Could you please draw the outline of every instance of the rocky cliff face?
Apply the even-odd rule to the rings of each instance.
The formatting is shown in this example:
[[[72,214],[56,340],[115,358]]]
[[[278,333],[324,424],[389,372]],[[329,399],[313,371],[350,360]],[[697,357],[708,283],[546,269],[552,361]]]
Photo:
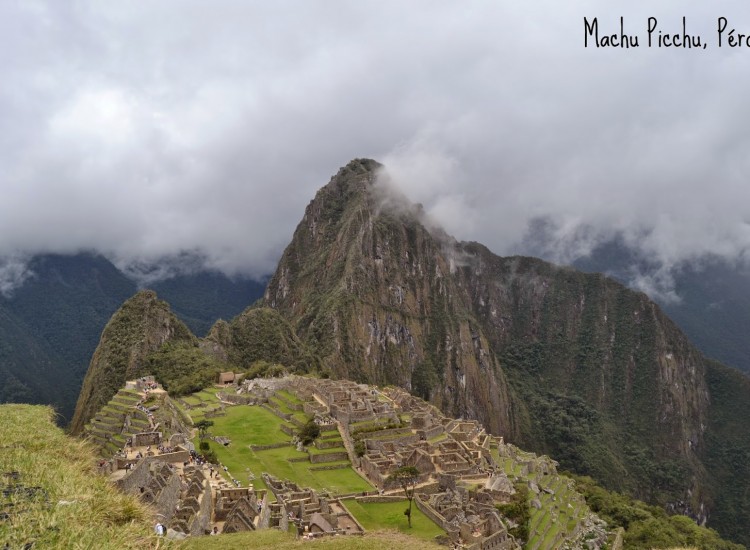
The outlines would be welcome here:
[[[579,437],[576,461],[588,465],[589,472],[603,479],[620,475],[632,478],[615,484],[648,499],[667,500],[680,494],[670,489],[679,470],[687,475],[682,480],[682,490],[701,494],[705,473],[698,454],[703,447],[710,402],[703,357],[649,298],[599,274],[586,274],[531,258],[500,258],[476,243],[460,243],[454,250],[463,264],[455,273],[494,350],[531,412],[531,426],[524,430],[521,441],[565,458],[566,441],[577,434],[554,438],[554,431],[538,428],[547,423],[544,414],[567,414],[579,428],[591,423],[587,418],[593,414],[602,432],[599,437]],[[559,410],[550,404],[570,396],[579,397],[586,406],[581,410]],[[675,472],[643,471],[666,465]],[[695,497],[694,505],[703,497]]]
[[[472,315],[464,295],[458,291],[449,258],[441,252],[441,245],[418,220],[419,209],[402,201],[389,204],[390,197],[375,186],[379,164],[369,160],[358,160],[343,168],[316,196],[307,209],[265,293],[265,303],[289,319],[302,340],[320,356],[322,364],[335,376],[382,384],[397,384],[434,403],[451,415],[476,418],[496,433],[517,433],[517,424],[512,415],[514,398],[478,321]]]
[[[147,356],[169,341],[181,341],[196,342],[195,338],[186,326],[172,314],[167,303],[159,300],[155,292],[147,290],[138,293],[123,304],[106,325],[83,382],[71,425],[71,432],[75,434],[80,433],[86,423],[117,391],[127,380],[152,373],[143,370]]]
[[[266,290],[263,304],[280,312],[333,375],[378,384],[397,384],[427,399],[451,415],[476,418],[497,433],[560,459],[565,467],[596,476],[606,484],[705,518],[699,510],[711,493],[702,459],[710,400],[704,359],[652,301],[601,275],[586,274],[529,257],[500,258],[478,243],[459,243],[443,232],[425,227],[420,208],[378,184],[379,163],[359,159],[342,168],[309,205]]]

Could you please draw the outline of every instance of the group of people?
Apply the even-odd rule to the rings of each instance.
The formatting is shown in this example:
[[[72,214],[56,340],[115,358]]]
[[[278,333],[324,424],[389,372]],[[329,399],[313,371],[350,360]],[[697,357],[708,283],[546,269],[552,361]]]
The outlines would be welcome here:
[[[164,537],[167,533],[167,529],[165,525],[158,521],[155,525],[154,530],[157,536]],[[212,536],[220,534],[218,528],[218,526],[214,526],[210,533]]]
[[[141,403],[137,403],[139,404],[136,404],[136,408],[140,411],[148,415],[149,419],[153,419],[153,413],[148,409]]]

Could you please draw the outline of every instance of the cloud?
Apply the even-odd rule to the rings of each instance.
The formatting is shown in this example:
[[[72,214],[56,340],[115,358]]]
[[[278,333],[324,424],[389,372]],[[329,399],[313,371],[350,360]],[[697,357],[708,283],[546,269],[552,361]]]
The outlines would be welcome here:
[[[750,53],[715,47],[716,17],[725,15],[738,30],[750,31],[750,9],[728,2],[687,7],[681,2],[568,2],[502,3],[480,0],[469,5],[452,2],[246,2],[70,3],[51,0],[0,5],[0,63],[4,84],[0,90],[0,256],[96,249],[119,263],[152,273],[154,263],[189,257],[210,268],[260,277],[272,271],[314,191],[351,158],[369,156],[383,161],[404,193],[459,239],[479,240],[500,254],[522,251],[537,220],[547,220],[550,258],[568,262],[618,234],[666,270],[711,253],[727,258],[747,258],[750,247],[750,191],[746,104]],[[613,32],[623,15],[631,32],[644,35],[647,16],[658,17],[661,29],[677,32],[685,15],[691,32],[702,33],[711,44],[704,52],[678,49],[597,50],[583,47],[583,16],[594,17]]]
[[[27,280],[34,275],[28,268],[28,259],[21,256],[8,255],[0,259],[0,294],[6,298],[12,297],[14,291],[22,285]]]

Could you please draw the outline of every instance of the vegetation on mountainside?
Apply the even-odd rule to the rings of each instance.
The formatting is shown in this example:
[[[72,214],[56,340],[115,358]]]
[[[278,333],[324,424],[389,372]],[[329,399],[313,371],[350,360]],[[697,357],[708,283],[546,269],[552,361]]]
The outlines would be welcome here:
[[[159,547],[156,538],[152,533],[150,511],[134,497],[122,494],[103,477],[95,474],[95,460],[92,447],[88,442],[68,437],[54,425],[52,408],[48,407],[24,405],[1,405],[0,410],[0,530],[0,547],[17,548],[65,548],[138,549]]]
[[[516,526],[509,530],[510,534],[520,541],[528,541],[529,537],[529,522],[531,518],[531,512],[529,502],[529,497],[528,484],[521,482],[515,482],[514,487],[516,492],[512,495],[509,503],[503,504],[497,504],[496,507],[501,514],[515,522]]]
[[[709,257],[699,263],[684,265],[670,274],[674,279],[674,291],[681,300],[670,300],[657,295],[653,297],[699,349],[708,357],[745,372],[750,373],[750,341],[747,337],[746,327],[750,325],[750,271],[740,263]],[[635,274],[647,274],[655,272],[657,267],[648,263],[639,251],[630,247],[619,237],[611,241],[602,243],[593,249],[588,257],[577,259],[573,265],[578,269],[588,272],[602,272],[626,284],[632,285]]]
[[[553,456],[563,468],[593,477],[605,486],[616,490],[636,492],[646,499],[663,503],[680,497],[679,488],[688,467],[682,462],[657,458],[653,449],[643,440],[622,432],[615,419],[591,406],[581,396],[560,393],[556,391],[539,392],[536,378],[541,345],[513,346],[505,351],[503,364],[507,365],[512,382],[527,403],[531,421],[522,443],[539,452]]]
[[[715,530],[699,526],[691,519],[685,516],[677,515],[669,516],[663,508],[649,505],[616,492],[608,491],[597,484],[589,477],[577,476],[568,474],[576,480],[576,489],[583,494],[589,507],[612,528],[621,527],[625,530],[624,539],[625,548],[636,550],[649,550],[655,548],[668,548],[677,545],[691,546],[704,550],[743,550],[743,546],[722,539]]]
[[[75,434],[80,432],[85,424],[124,384],[127,379],[149,374],[148,369],[148,356],[168,342],[182,341],[192,343],[198,342],[188,328],[172,314],[167,303],[159,300],[153,291],[141,291],[124,303],[112,317],[103,331],[101,339],[92,359],[84,381],[71,425],[71,431]]]
[[[227,354],[228,361],[240,368],[246,368],[258,361],[282,364],[294,371],[307,372],[319,369],[319,361],[300,340],[289,323],[277,311],[267,308],[249,308],[229,323],[217,323],[207,338],[223,347]]]
[[[211,385],[216,381],[219,373],[233,370],[230,366],[206,355],[195,343],[187,341],[166,342],[160,349],[150,354],[146,359],[146,366],[144,371],[154,375],[157,381],[173,396],[182,396],[198,391]]]
[[[271,378],[284,376],[286,374],[291,370],[280,364],[263,360],[259,360],[252,363],[248,369],[244,371],[243,376],[244,379],[252,379],[258,377],[262,377]]]
[[[199,336],[206,335],[217,319],[229,319],[241,313],[248,306],[264,295],[265,283],[241,278],[229,278],[220,272],[200,271],[189,275],[183,275],[156,282],[149,285],[161,298],[169,303],[172,310],[190,329],[193,333]]]
[[[71,418],[82,380],[104,325],[123,302],[136,291],[135,283],[126,279],[107,259],[90,254],[80,254],[72,256],[52,255],[37,256],[30,261],[27,269],[34,274],[9,296],[0,296],[0,402],[20,402],[52,404],[67,421]]]
[[[709,523],[726,537],[741,543],[750,548],[750,534],[748,528],[750,509],[750,441],[750,379],[739,372],[713,361],[707,361],[707,376],[712,402],[709,418],[705,447],[698,450],[703,453],[715,488],[713,500],[707,503],[714,511]]]
[[[505,299],[513,323],[503,336],[501,332],[488,330],[513,389],[520,395],[528,416],[518,442],[529,449],[554,456],[563,466],[582,474],[591,475],[611,489],[625,490],[659,505],[686,499],[688,472],[692,472],[703,486],[702,468],[693,454],[678,451],[692,434],[700,430],[701,417],[709,405],[701,388],[702,358],[648,298],[600,276],[562,269],[532,258],[496,258],[476,245],[469,250],[485,254],[486,269],[511,290],[511,299]],[[493,324],[493,317],[484,315],[483,322]],[[694,507],[703,494],[695,491]],[[664,387],[667,378],[673,378],[669,387]]]

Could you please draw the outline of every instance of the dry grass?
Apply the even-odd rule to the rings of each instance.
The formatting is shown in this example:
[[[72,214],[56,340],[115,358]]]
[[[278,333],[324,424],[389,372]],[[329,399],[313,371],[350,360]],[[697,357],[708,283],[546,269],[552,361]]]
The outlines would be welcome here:
[[[445,548],[434,543],[418,539],[392,531],[381,531],[370,533],[364,536],[346,536],[328,537],[313,541],[297,541],[293,535],[273,529],[260,531],[228,535],[199,537],[186,540],[182,548],[189,550],[237,550],[273,548],[275,550],[295,550],[299,549],[320,550],[393,550],[398,549],[421,550],[440,550]]]
[[[122,494],[94,471],[95,460],[92,446],[84,441],[67,436],[52,423],[53,411],[48,406],[13,405],[0,405],[0,492],[0,547],[21,548],[32,542],[33,548],[94,549],[157,548],[165,545],[151,534],[151,519],[149,511],[133,497]]]

